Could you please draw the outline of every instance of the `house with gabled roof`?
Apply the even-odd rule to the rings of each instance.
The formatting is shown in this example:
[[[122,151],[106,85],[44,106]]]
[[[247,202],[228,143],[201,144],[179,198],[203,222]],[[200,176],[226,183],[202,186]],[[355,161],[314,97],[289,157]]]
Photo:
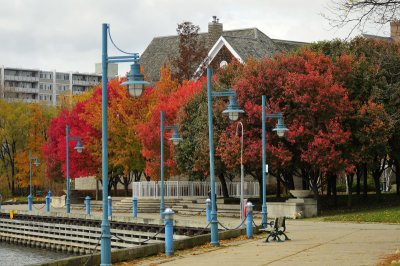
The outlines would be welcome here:
[[[224,31],[222,22],[221,24],[215,15],[213,21],[208,24],[208,32],[198,34],[200,41],[206,43],[208,54],[207,63],[218,67],[227,63],[234,59],[238,60],[239,62],[244,63],[250,58],[259,59],[266,57],[271,57],[274,53],[287,52],[306,44],[302,42],[273,39],[269,37],[257,28],[250,28]],[[160,78],[160,70],[162,66],[168,62],[168,58],[174,57],[178,54],[179,40],[179,35],[174,36],[155,37],[141,55],[140,62],[144,69],[145,75],[152,81],[158,81]],[[203,70],[200,66],[202,62],[199,62],[199,67],[197,71],[193,73],[193,77],[201,76]]]

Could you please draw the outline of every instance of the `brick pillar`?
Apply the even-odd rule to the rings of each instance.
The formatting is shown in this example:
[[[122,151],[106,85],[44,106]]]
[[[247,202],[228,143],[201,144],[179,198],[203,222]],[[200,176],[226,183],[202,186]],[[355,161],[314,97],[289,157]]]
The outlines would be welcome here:
[[[209,23],[208,24],[208,34],[207,45],[209,50],[212,47],[222,34],[223,30],[223,24],[221,23],[219,23],[219,19],[215,16],[213,16],[213,21]]]
[[[390,35],[392,39],[396,42],[400,41],[400,21],[396,21],[398,20],[390,22]]]

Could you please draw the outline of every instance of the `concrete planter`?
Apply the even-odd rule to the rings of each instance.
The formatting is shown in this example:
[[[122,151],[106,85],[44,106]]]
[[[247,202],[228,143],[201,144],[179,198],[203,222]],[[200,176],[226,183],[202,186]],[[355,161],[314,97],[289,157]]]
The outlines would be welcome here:
[[[51,206],[55,208],[61,208],[65,206],[65,200],[66,196],[64,195],[60,197],[55,197],[54,195],[51,199]]]

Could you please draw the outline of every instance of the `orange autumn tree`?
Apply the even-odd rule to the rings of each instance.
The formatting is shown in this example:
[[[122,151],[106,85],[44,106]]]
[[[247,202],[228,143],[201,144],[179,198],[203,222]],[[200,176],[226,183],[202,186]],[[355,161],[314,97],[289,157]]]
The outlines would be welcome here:
[[[124,185],[126,194],[128,191],[128,185],[134,180],[140,178],[144,168],[144,159],[141,154],[141,146],[136,136],[135,125],[146,115],[147,97],[149,90],[145,90],[144,95],[137,98],[132,98],[128,93],[125,87],[121,86],[123,79],[116,79],[108,82],[108,128],[109,180],[108,188],[114,187],[115,189],[118,182]],[[101,103],[102,95],[101,86],[97,86],[94,90],[92,97],[85,102],[80,118],[84,120],[94,128],[93,134],[88,137],[87,147],[94,158],[97,158],[99,165],[101,165],[101,154],[102,150],[101,143],[101,130],[102,122]],[[97,178],[101,180],[101,168],[97,174]]]
[[[40,165],[37,168],[32,162],[32,185],[37,187],[40,186],[48,188],[49,184],[46,184],[47,180],[45,177],[45,159],[42,148],[47,139],[47,133],[46,131],[49,125],[51,118],[55,116],[56,112],[55,108],[47,106],[35,104],[29,105],[30,111],[30,116],[29,127],[26,145],[24,149],[17,153],[15,163],[18,170],[16,176],[16,182],[17,186],[22,188],[29,187],[30,182],[29,163],[29,152],[31,152],[33,157],[39,158]]]
[[[158,93],[157,104],[151,109],[149,120],[137,126],[138,136],[142,144],[142,153],[146,160],[145,172],[154,180],[159,180],[160,176],[160,111],[164,111],[165,115],[165,125],[170,125],[175,124],[176,118],[182,107],[196,95],[200,92],[201,88],[205,83],[205,79],[201,79],[200,81],[189,81],[185,82],[175,90],[164,91],[162,90],[168,88],[162,87],[165,83],[162,82],[158,84],[153,93]],[[173,156],[173,144],[168,140],[171,136],[172,132],[166,131],[164,135],[165,139],[165,145],[164,149],[165,153],[165,173],[166,179],[170,175],[176,174],[178,171]]]

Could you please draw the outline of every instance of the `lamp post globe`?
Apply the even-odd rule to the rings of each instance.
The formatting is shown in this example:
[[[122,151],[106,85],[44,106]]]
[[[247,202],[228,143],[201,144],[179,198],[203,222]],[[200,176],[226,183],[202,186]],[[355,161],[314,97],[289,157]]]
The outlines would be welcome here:
[[[175,146],[179,144],[179,143],[182,139],[179,135],[178,131],[175,127],[172,137],[168,140],[171,140],[172,142]]]
[[[78,153],[82,153],[82,152],[84,148],[82,144],[81,143],[80,139],[79,139],[75,147],[74,148]]]
[[[283,120],[282,118],[278,118],[278,122],[276,126],[273,130],[274,132],[275,130],[277,134],[278,136],[279,137],[283,137],[286,131],[288,131],[288,130],[284,124]]]
[[[230,101],[226,108],[223,112],[224,114],[228,114],[230,120],[233,121],[237,121],[239,117],[239,113],[244,113],[244,112],[240,107],[237,102],[235,96],[230,96]]]
[[[131,69],[129,74],[128,75],[128,80],[120,84],[123,86],[127,86],[128,91],[131,97],[139,97],[143,92],[145,84],[146,85],[150,83],[146,81],[144,81],[144,77],[145,76],[140,73],[140,64],[135,62],[134,64],[131,64]]]

